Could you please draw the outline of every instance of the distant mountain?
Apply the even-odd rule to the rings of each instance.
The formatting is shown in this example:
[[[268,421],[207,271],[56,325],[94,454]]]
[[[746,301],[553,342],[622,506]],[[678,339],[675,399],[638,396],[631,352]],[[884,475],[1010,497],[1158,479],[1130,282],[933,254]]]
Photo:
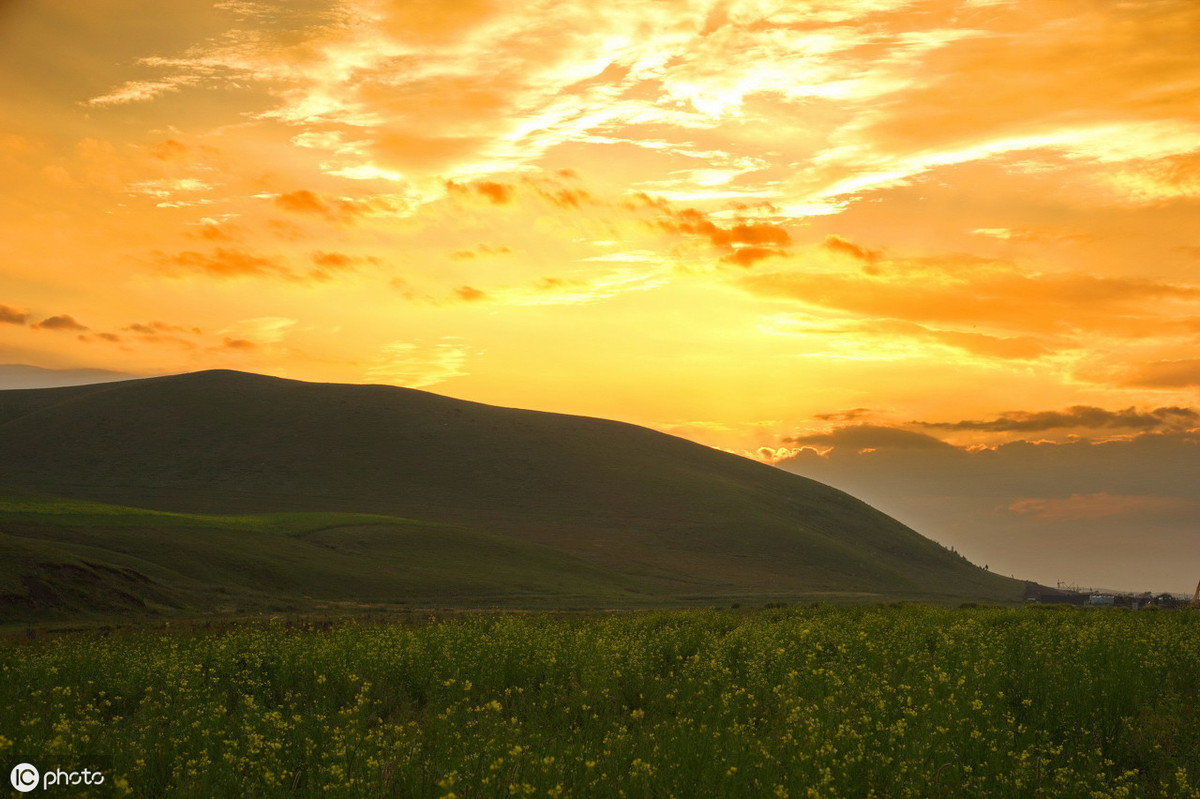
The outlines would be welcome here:
[[[666,601],[713,601],[732,597],[1016,600],[1023,584],[986,572],[845,493],[772,467],[650,430],[615,421],[496,407],[388,386],[315,384],[228,371],[212,371],[105,384],[47,389],[0,391],[0,482],[13,496],[42,496],[38,518],[6,515],[0,501],[0,532],[27,542],[84,547],[67,514],[55,531],[49,496],[184,514],[376,514],[424,523],[464,539],[453,550],[471,579],[487,578],[488,560],[469,557],[471,535],[512,542],[501,561],[515,563],[535,552],[543,567],[529,586],[492,581],[482,594],[456,587],[440,599],[465,603],[513,596],[536,597],[545,578],[566,568],[589,571],[592,587],[546,589],[571,593],[575,604],[654,604]],[[412,597],[405,587],[414,579],[382,527],[341,522],[330,528],[359,530],[358,556],[386,550],[397,560],[394,584],[381,583],[361,598]],[[94,561],[107,548],[131,547],[118,534],[96,535],[104,522],[90,517],[86,546]],[[139,528],[138,559],[155,560],[145,538],[156,529],[178,531],[188,524],[160,516]],[[270,569],[288,570],[264,554],[264,592],[288,593]],[[294,595],[311,594],[319,568],[290,587]],[[346,554],[349,539],[332,541],[307,545]],[[210,582],[221,581],[212,564],[199,564]],[[439,566],[449,576],[458,567],[453,558]],[[435,580],[421,598],[439,599]],[[227,565],[244,582],[244,563]],[[166,573],[154,579],[169,594]]]
[[[117,381],[130,379],[136,375],[109,370],[88,368],[74,369],[52,369],[22,364],[0,364],[0,389],[18,389],[56,387]]]

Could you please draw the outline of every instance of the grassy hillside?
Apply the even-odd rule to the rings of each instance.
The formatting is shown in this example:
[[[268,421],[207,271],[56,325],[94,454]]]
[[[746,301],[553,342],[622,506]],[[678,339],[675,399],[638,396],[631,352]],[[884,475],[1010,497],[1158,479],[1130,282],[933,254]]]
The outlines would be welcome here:
[[[1021,584],[981,570],[843,492],[771,467],[635,426],[605,420],[494,407],[395,387],[315,384],[220,371],[89,386],[0,392],[0,485],[80,500],[154,509],[168,516],[136,512],[134,523],[101,525],[59,517],[70,530],[139,529],[152,539],[155,531],[188,529],[188,514],[227,519],[202,525],[208,535],[233,534],[230,519],[253,518],[257,535],[274,535],[289,524],[312,525],[279,514],[370,514],[419,520],[553,553],[632,582],[656,596],[843,595],[1003,600],[1019,597]]]
[[[172,513],[28,495],[0,497],[0,623],[119,613],[223,612],[314,608],[324,603],[511,605],[644,604],[650,585],[536,544],[483,532],[380,515],[335,513],[288,513],[223,516]]]

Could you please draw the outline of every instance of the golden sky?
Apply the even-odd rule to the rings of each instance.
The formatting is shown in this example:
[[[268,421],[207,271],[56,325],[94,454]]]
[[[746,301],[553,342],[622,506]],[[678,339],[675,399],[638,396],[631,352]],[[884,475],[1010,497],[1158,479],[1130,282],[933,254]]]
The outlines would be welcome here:
[[[1192,0],[733,0],[546,1],[420,0],[93,0],[0,1],[0,361],[60,369],[101,368],[142,375],[225,367],[318,381],[392,383],[489,403],[617,418],[772,460],[807,445],[825,453],[860,426],[917,431],[964,448],[1021,440],[1118,442],[1149,434],[1195,436],[1196,418],[1170,412],[1197,404],[1200,326],[1200,4]]]

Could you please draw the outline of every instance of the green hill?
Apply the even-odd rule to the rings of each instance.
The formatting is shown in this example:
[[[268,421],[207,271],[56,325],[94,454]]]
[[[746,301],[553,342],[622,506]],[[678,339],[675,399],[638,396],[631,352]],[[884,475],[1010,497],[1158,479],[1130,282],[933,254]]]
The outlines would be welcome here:
[[[805,478],[664,434],[615,421],[494,407],[396,387],[306,383],[227,371],[207,372],[78,387],[0,391],[0,486],[10,487],[8,504],[0,503],[0,530],[22,553],[13,563],[86,563],[133,570],[154,581],[162,598],[190,607],[227,582],[270,596],[316,596],[373,601],[435,599],[465,603],[501,601],[611,605],[725,597],[835,597],[1012,600],[1020,596],[1021,584],[984,571],[848,495]],[[15,587],[23,575],[7,573],[1,579]],[[75,511],[55,515],[55,501]]]

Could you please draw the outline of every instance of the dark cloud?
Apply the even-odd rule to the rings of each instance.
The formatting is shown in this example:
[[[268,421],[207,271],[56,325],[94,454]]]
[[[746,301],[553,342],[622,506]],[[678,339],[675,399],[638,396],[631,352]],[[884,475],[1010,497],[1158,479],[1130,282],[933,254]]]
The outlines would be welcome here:
[[[876,412],[867,408],[856,408],[843,411],[838,411],[825,414],[819,414],[813,417],[825,421],[852,421],[873,415]]]
[[[1036,412],[1014,411],[1005,413],[993,420],[964,420],[956,422],[913,422],[923,427],[955,431],[1016,432],[1037,432],[1057,429],[1081,427],[1096,429],[1114,428],[1123,429],[1148,430],[1186,426],[1200,421],[1200,413],[1193,409],[1178,407],[1162,407],[1146,412],[1139,412],[1134,408],[1112,411],[1092,406],[1074,406],[1063,411],[1042,411]]]
[[[225,337],[221,346],[222,349],[239,350],[251,350],[258,347],[257,343],[244,339],[237,339]]]
[[[0,323],[23,325],[29,322],[29,314],[6,305],[0,305]]]
[[[32,325],[33,328],[38,329],[61,331],[87,331],[88,327],[79,322],[69,315],[63,314],[50,317]]]
[[[786,443],[799,446],[825,446],[858,450],[870,449],[874,450],[955,449],[952,445],[926,434],[893,427],[865,424],[857,424],[838,428],[828,433],[813,434],[782,439]]]
[[[133,323],[121,329],[122,331],[136,333],[143,335],[154,335],[162,333],[184,333],[201,334],[200,328],[189,328],[160,321],[151,321],[147,323]]]
[[[1200,542],[1195,533],[1200,517],[1200,503],[1195,492],[1195,475],[1200,473],[1200,432],[1143,432],[1130,438],[1096,443],[1084,440],[1061,443],[1016,441],[991,449],[971,450],[947,445],[911,448],[876,446],[895,434],[841,432],[852,427],[821,436],[799,438],[837,446],[823,454],[804,448],[777,466],[840,488],[979,563],[989,563],[993,570],[1051,584],[1060,579],[1085,585],[1143,590],[1190,590],[1195,584],[1195,564],[1200,556]]]

